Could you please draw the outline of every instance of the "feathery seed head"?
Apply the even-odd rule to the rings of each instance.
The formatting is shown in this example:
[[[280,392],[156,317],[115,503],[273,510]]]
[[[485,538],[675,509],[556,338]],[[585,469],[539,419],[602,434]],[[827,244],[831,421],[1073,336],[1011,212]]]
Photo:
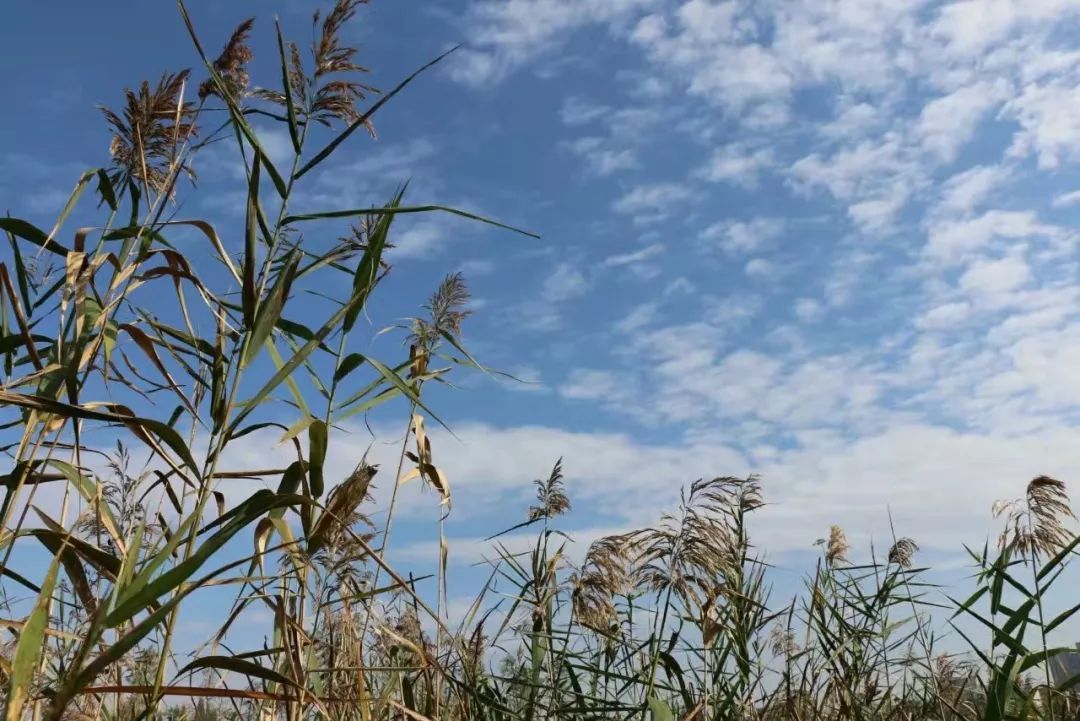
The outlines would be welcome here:
[[[247,66],[253,55],[246,41],[254,23],[254,18],[249,18],[240,24],[233,33],[222,52],[213,64],[213,68],[231,98],[238,101],[247,93],[249,81]],[[200,100],[212,95],[220,95],[220,90],[211,77],[201,84],[198,93]]]

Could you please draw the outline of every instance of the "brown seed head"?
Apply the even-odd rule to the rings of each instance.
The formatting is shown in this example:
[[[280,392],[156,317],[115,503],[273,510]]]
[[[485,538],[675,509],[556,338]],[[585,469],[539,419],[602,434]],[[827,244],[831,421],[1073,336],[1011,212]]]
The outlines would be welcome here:
[[[993,512],[996,517],[1005,517],[1006,525],[999,538],[999,546],[1034,560],[1044,555],[1051,556],[1071,541],[1072,536],[1066,525],[1066,519],[1076,519],[1070,505],[1070,499],[1064,482],[1044,475],[1033,479],[1028,483],[1024,498],[1010,501],[999,501],[994,504]]]
[[[169,184],[171,174],[183,172],[193,178],[195,174],[180,155],[180,147],[196,134],[196,129],[192,120],[194,109],[192,104],[183,100],[183,93],[189,70],[163,74],[156,87],[152,89],[147,81],[142,82],[137,92],[125,88],[125,105],[119,113],[105,107],[101,109],[112,131],[109,149],[113,160],[109,178],[115,187],[121,188],[130,182],[155,192],[164,192]]]
[[[247,94],[249,79],[247,64],[254,57],[246,41],[254,22],[254,18],[249,18],[240,24],[233,33],[222,52],[212,65],[229,96],[237,101]],[[209,96],[222,94],[212,78],[203,82],[199,88],[199,98],[204,99]]]
[[[913,555],[920,549],[917,544],[913,539],[906,537],[902,537],[895,542],[889,551],[888,558],[888,562],[896,564],[906,569],[911,567]]]

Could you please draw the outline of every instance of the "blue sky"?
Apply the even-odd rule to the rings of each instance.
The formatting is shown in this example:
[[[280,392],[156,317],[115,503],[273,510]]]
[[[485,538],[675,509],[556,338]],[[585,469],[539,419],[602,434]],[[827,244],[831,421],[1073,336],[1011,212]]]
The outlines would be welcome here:
[[[982,545],[994,499],[1017,495],[1033,475],[1080,478],[1080,286],[1076,225],[1080,217],[1080,5],[1070,0],[730,0],[522,0],[432,3],[375,1],[350,29],[376,86],[386,88],[453,43],[464,47],[379,113],[377,142],[357,137],[312,179],[296,204],[305,211],[379,203],[408,178],[411,200],[466,207],[542,234],[539,242],[440,215],[402,222],[392,255],[396,274],[371,309],[375,329],[413,311],[447,271],[463,270],[476,298],[464,340],[481,360],[530,382],[516,386],[473,375],[431,401],[459,438],[435,432],[436,458],[450,477],[456,499],[449,529],[456,564],[476,561],[483,537],[522,518],[536,478],[562,456],[575,512],[570,524],[579,539],[649,523],[677,501],[679,486],[702,476],[761,473],[769,506],[757,521],[758,544],[777,556],[806,554],[834,522],[859,546],[890,543],[889,519],[937,558],[954,558],[964,542]],[[80,2],[9,7],[2,31],[5,97],[0,193],[11,212],[47,225],[82,170],[107,162],[107,132],[94,104],[119,104],[120,90],[167,68],[195,67],[197,62],[172,3],[122,3],[111,13]],[[201,189],[182,209],[235,234],[244,222],[235,166],[216,147],[197,163]],[[435,497],[409,490],[399,559],[433,565]],[[214,53],[247,12],[230,3],[190,2],[204,44]],[[277,82],[270,16],[261,15],[255,29],[253,83]],[[389,458],[406,422],[399,407],[374,418],[377,457]],[[359,424],[354,437],[337,436],[330,458],[342,477],[370,441]],[[310,3],[278,3],[285,34],[306,34]],[[290,152],[282,127],[258,127],[272,156]],[[265,440],[253,438],[236,459],[264,460]],[[371,342],[388,357],[400,350],[389,338]]]

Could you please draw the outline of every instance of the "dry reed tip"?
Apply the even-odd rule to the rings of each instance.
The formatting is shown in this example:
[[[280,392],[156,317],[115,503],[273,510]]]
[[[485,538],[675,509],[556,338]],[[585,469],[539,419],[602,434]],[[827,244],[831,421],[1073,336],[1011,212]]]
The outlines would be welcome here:
[[[254,23],[255,18],[249,18],[240,24],[234,31],[222,52],[212,65],[215,72],[229,97],[237,101],[247,94],[249,79],[247,65],[254,56],[246,42]],[[218,86],[211,77],[199,85],[198,95],[201,100],[211,95],[221,95]]]

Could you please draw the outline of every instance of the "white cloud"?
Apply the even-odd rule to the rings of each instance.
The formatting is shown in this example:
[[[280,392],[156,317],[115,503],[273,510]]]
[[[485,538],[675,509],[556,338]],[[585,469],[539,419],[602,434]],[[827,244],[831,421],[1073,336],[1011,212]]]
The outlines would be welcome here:
[[[572,31],[588,25],[618,22],[651,4],[653,0],[580,0],[570,3],[559,0],[508,0],[498,3],[470,3],[463,25],[471,31],[472,47],[458,52],[452,60],[451,76],[464,83],[479,86],[498,81],[519,66],[547,50],[560,45]]]
[[[981,259],[976,261],[960,276],[959,283],[961,289],[975,296],[994,301],[998,301],[1029,281],[1031,277],[1030,267],[1023,258],[1014,256],[995,259]]]
[[[621,319],[614,324],[615,330],[621,333],[633,333],[651,324],[656,321],[659,315],[659,304],[655,302],[646,302],[636,306]]]
[[[619,79],[630,83],[629,94],[635,98],[647,101],[655,101],[671,95],[672,91],[671,83],[665,79],[656,75],[642,73],[630,70],[621,70],[616,74]]]
[[[482,86],[501,79],[507,71],[505,65],[500,63],[494,55],[487,52],[466,48],[457,51],[450,61],[450,74],[452,78],[467,85],[476,86]]]
[[[360,159],[351,162],[345,166],[334,170],[335,175],[345,171],[351,176],[373,178],[388,178],[393,182],[400,182],[407,179],[425,162],[435,156],[438,148],[428,139],[419,138],[402,144],[378,145],[375,150],[361,154]],[[327,176],[324,182],[333,182],[332,176]]]
[[[823,312],[822,304],[818,301],[810,298],[800,298],[795,302],[794,311],[797,317],[804,322],[809,323],[814,322],[820,318]]]
[[[944,39],[951,53],[963,56],[975,55],[1006,38],[1018,25],[1052,21],[1078,11],[1076,4],[1068,0],[959,0],[943,6],[930,28],[931,33]]]
[[[848,215],[855,224],[865,231],[877,232],[889,229],[897,216],[907,203],[909,196],[909,189],[898,183],[883,195],[853,203],[848,207]]]
[[[799,159],[791,168],[791,177],[796,186],[807,189],[822,186],[838,199],[850,199],[865,192],[866,186],[882,175],[891,175],[907,169],[902,158],[900,137],[891,134],[879,142],[867,140],[839,151],[828,157],[815,153]]]
[[[832,307],[842,307],[852,303],[861,284],[865,283],[871,268],[878,259],[877,255],[861,247],[857,247],[837,255],[825,280],[824,291],[825,301]],[[875,284],[871,287],[881,287]]]
[[[942,222],[931,227],[924,253],[935,262],[955,264],[974,251],[984,248],[996,238],[1013,239],[1024,239],[1036,237],[1056,237],[1060,230],[1054,226],[1041,223],[1033,211],[1018,211],[990,210],[979,216],[970,219]]]
[[[611,255],[604,259],[602,265],[606,267],[617,267],[639,263],[652,258],[662,253],[664,248],[663,244],[655,243],[635,251],[632,251],[627,253]]]
[[[565,382],[559,386],[559,393],[564,397],[574,399],[599,400],[613,401],[622,398],[623,389],[617,376],[611,371],[591,369],[574,369]]]
[[[960,88],[951,93],[934,99],[924,106],[917,123],[915,131],[924,149],[936,154],[942,160],[948,162],[954,160],[959,150],[969,141],[983,117],[1004,99],[1006,90],[1000,83],[995,84],[983,82]]]
[[[724,333],[730,333],[748,326],[750,322],[761,313],[763,305],[762,297],[756,295],[743,293],[737,296],[702,296],[702,303],[705,311],[702,315],[714,330]]]
[[[257,134],[260,146],[277,168],[288,168],[295,155],[294,147],[288,132],[280,127],[258,127],[254,129]],[[421,143],[426,141],[417,141]]]
[[[994,191],[1010,179],[1011,173],[1007,167],[996,165],[979,165],[956,174],[943,183],[937,211],[956,214],[967,214],[976,208]]]
[[[716,149],[709,160],[698,172],[701,178],[714,182],[725,182],[744,187],[754,187],[758,184],[760,172],[774,164],[773,152],[765,148],[752,149],[741,143],[732,143]]]
[[[1057,195],[1053,198],[1052,205],[1057,208],[1080,205],[1080,190],[1062,193]]]
[[[695,294],[697,291],[697,287],[685,277],[680,276],[676,278],[664,288],[663,296],[667,297],[679,295],[686,296]]]
[[[738,437],[745,440],[776,432],[789,432],[794,428],[844,428],[853,422],[868,423],[875,414],[875,403],[881,382],[854,357],[828,356],[802,360],[750,350],[723,351],[725,337],[759,313],[760,303],[752,298],[740,305],[734,298],[719,298],[709,303],[704,322],[686,323],[639,331],[634,337],[631,349],[637,384],[652,389],[646,405],[639,401],[640,413],[650,413],[652,419],[694,428],[729,422],[739,429]],[[625,410],[622,399],[617,406]]]
[[[575,433],[542,426],[498,427],[470,422],[454,428],[462,443],[454,443],[438,430],[432,432],[436,450],[457,496],[451,519],[468,512],[470,521],[456,525],[467,535],[451,536],[452,557],[456,563],[472,563],[491,551],[479,539],[507,526],[507,514],[523,517],[532,492],[530,480],[544,473],[561,456],[569,494],[575,510],[565,524],[582,547],[599,535],[650,525],[678,502],[679,489],[694,479],[761,472],[766,506],[752,519],[751,536],[766,554],[808,549],[833,523],[843,525],[850,539],[866,548],[872,538],[878,545],[889,545],[894,524],[897,534],[914,537],[923,548],[957,550],[964,544],[978,544],[992,526],[990,510],[994,500],[1018,496],[1029,479],[1043,473],[1063,478],[1075,477],[1080,468],[1080,451],[1071,428],[1061,425],[1036,434],[969,433],[931,424],[898,423],[852,440],[819,435],[817,441],[782,450],[764,448],[756,459],[716,442],[719,434],[663,444],[638,444],[625,435],[599,432]],[[435,559],[437,546],[399,547],[400,558],[413,562]],[[601,513],[603,522],[574,528],[597,517]]]
[[[708,245],[717,247],[725,253],[732,256],[744,255],[760,251],[784,232],[784,222],[777,218],[755,218],[747,221],[723,221],[712,224],[701,231],[698,237]]]
[[[694,193],[687,186],[666,182],[636,186],[624,194],[613,203],[612,207],[616,212],[633,216],[637,222],[647,222],[660,220],[666,217],[672,212],[674,207],[682,204],[694,197]]]
[[[1045,415],[1049,410],[1060,410],[1067,413],[1080,405],[1080,382],[1075,371],[1080,360],[1080,323],[1073,323],[1063,328],[1047,328],[1035,333],[1029,333],[1005,350],[1021,382],[1021,388],[1033,391],[1044,415],[1043,423],[1052,422]]]
[[[1016,135],[1010,154],[1022,157],[1032,154],[1037,156],[1039,167],[1043,169],[1056,169],[1063,163],[1080,158],[1080,90],[1074,78],[1068,80],[1040,86],[1032,84],[1025,87],[1018,96],[1008,102],[1006,108],[1019,122],[1021,129]]]
[[[558,330],[564,326],[564,313],[566,304],[587,294],[593,286],[593,280],[586,276],[579,266],[568,260],[558,263],[543,280],[538,293],[531,293],[525,300],[499,308],[496,312],[504,316],[512,328],[540,333],[548,333]]]
[[[644,48],[653,61],[667,66],[684,77],[689,94],[701,96],[734,111],[739,111],[751,103],[786,102],[792,88],[792,79],[771,52],[763,46],[747,40],[746,34],[754,35],[746,23],[736,22],[736,6],[732,3],[713,4],[702,0],[690,0],[680,6],[672,20],[656,14],[642,18],[632,33],[632,40]]]
[[[916,16],[925,1],[899,2],[892,0],[864,0],[823,3],[813,2],[797,2],[779,6],[774,15],[776,25],[774,49],[783,64],[801,84],[826,83],[836,82],[846,93],[884,91],[911,63],[909,45],[915,33]]]
[[[752,258],[744,265],[744,273],[750,278],[761,281],[776,281],[787,275],[792,270],[789,266],[764,258]]]
[[[972,311],[971,304],[965,301],[955,301],[935,306],[920,316],[916,321],[916,327],[923,330],[940,330],[953,327],[969,318]]]
[[[1075,474],[1080,467],[1080,451],[1065,446],[1068,429],[1060,426],[1042,434],[999,435],[958,432],[944,427],[921,424],[898,425],[830,449],[802,449],[782,455],[781,461],[760,466],[765,479],[774,479],[782,490],[767,524],[777,546],[797,547],[809,528],[826,528],[829,523],[840,523],[853,539],[889,541],[890,516],[899,534],[913,536],[921,545],[949,549],[984,538],[990,525],[990,508],[995,500],[1018,496],[1029,479],[1040,474]]]
[[[588,136],[567,143],[566,147],[585,162],[587,171],[593,175],[600,177],[608,176],[620,171],[632,169],[639,165],[633,151],[626,148],[613,148],[603,137]]]
[[[445,225],[442,221],[430,220],[422,220],[411,224],[405,229],[394,233],[392,241],[393,248],[386,250],[388,257],[396,261],[407,259],[430,259],[437,255],[446,239]]]
[[[849,202],[849,214],[856,223],[867,229],[878,230],[888,227],[907,202],[912,193],[925,183],[925,171],[910,155],[901,136],[896,133],[889,133],[879,140],[863,140],[840,149],[828,156],[818,153],[813,153],[798,160],[790,167],[789,180],[795,189],[808,194],[818,187],[824,188],[837,199]]]
[[[851,103],[842,100],[843,104],[832,120],[822,125],[818,130],[821,135],[832,140],[843,140],[855,137],[862,137],[885,122],[884,114],[882,109],[865,102]]]
[[[581,97],[571,96],[563,100],[560,112],[560,116],[563,123],[572,126],[577,126],[587,124],[602,118],[610,113],[612,109],[607,106],[593,103]]]
[[[563,325],[563,318],[560,310],[547,301],[539,301],[529,300],[521,303],[512,309],[513,326],[536,332],[545,333],[557,330]]]
[[[467,276],[478,276],[491,274],[495,269],[495,264],[493,260],[480,258],[463,261],[459,267],[460,272]]]
[[[588,291],[590,284],[582,272],[570,263],[560,263],[545,280],[542,287],[542,295],[545,300],[551,303],[559,303],[580,297]]]
[[[637,104],[614,110],[605,119],[613,138],[628,142],[642,139],[641,136],[647,133],[651,133],[655,127],[670,119],[661,106],[641,106]]]
[[[1060,209],[1080,204],[1080,191],[1066,192],[1050,173],[1080,158],[1080,51],[1065,22],[1080,16],[1075,0],[850,0],[753,3],[687,0],[647,3],[594,1],[560,7],[509,2],[523,19],[532,8],[534,26],[483,41],[498,72],[562,44],[574,30],[592,22],[604,25],[619,51],[639,52],[644,62],[617,81],[611,95],[642,79],[660,80],[623,110],[609,93],[601,106],[574,94],[558,110],[563,123],[589,129],[571,148],[597,177],[655,157],[651,150],[672,144],[644,186],[625,185],[611,209],[641,224],[687,212],[675,233],[739,215],[706,228],[698,239],[735,258],[716,289],[706,270],[667,257],[657,287],[697,294],[696,285],[717,295],[672,299],[635,298],[614,324],[620,344],[588,370],[572,373],[560,389],[566,398],[603,405],[647,426],[686,429],[687,437],[671,446],[686,451],[701,437],[735,438],[777,483],[776,533],[803,544],[847,512],[864,534],[883,527],[883,509],[890,504],[904,533],[952,543],[971,530],[980,535],[992,499],[1015,493],[1030,476],[1043,472],[1076,473],[1078,457],[1066,440],[1080,391],[1075,375],[1080,346],[1075,232],[1042,219],[1046,202]],[[767,301],[745,298],[744,287],[783,269],[787,256],[773,253],[785,228],[805,228],[783,215],[791,211],[829,225],[808,231],[802,274],[783,289],[767,288]],[[667,227],[656,226],[649,246],[605,258],[602,249],[581,267],[650,267]],[[780,171],[787,187],[746,194]],[[850,478],[873,479],[871,487],[851,489]],[[836,323],[814,328],[828,310]],[[761,224],[757,215],[776,216],[776,225]],[[614,274],[596,272],[597,285]]]

